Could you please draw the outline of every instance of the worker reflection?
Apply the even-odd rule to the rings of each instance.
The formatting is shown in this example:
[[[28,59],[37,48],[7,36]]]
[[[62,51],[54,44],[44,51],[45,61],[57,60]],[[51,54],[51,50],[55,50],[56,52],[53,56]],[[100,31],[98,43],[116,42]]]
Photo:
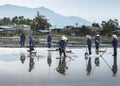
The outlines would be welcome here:
[[[100,57],[96,57],[95,60],[95,65],[98,66],[99,66],[100,63],[99,58]]]
[[[48,62],[49,67],[50,67],[52,62],[51,55],[51,51],[48,51],[47,64]]]
[[[60,73],[61,74],[65,75],[67,73],[65,73],[68,68],[66,65],[66,57],[61,58],[59,60],[59,64],[57,68],[56,67],[56,71]]]
[[[89,57],[88,63],[86,71],[88,72],[85,74],[89,76],[91,73],[92,68],[91,61],[91,57]]]
[[[21,64],[22,62],[23,64],[26,58],[25,54],[23,52],[20,57]]]
[[[29,61],[29,70],[27,71],[31,72],[34,67],[35,62],[34,64],[34,59],[30,54]]]
[[[117,56],[114,56],[112,69],[113,75],[112,76],[116,77],[117,75]]]
[[[48,53],[47,62],[49,67],[49,71],[48,74],[50,74],[50,69],[52,61],[51,56],[51,51],[48,51]]]

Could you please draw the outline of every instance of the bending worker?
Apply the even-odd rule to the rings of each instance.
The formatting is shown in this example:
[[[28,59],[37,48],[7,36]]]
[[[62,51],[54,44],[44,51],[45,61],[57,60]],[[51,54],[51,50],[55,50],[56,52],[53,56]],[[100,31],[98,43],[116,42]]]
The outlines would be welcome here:
[[[64,56],[65,58],[66,56],[66,50],[65,52],[66,48],[66,41],[68,40],[66,36],[65,38],[64,34],[61,39],[58,43],[59,47],[59,50],[60,58],[63,52]]]
[[[33,51],[34,49],[34,41],[30,35],[29,37],[29,52]]]

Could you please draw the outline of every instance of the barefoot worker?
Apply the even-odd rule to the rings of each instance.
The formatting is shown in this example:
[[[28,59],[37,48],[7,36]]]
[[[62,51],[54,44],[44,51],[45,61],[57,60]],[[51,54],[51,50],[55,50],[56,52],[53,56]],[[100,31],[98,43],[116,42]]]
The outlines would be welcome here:
[[[114,51],[113,56],[117,56],[117,48],[118,44],[117,35],[113,34],[112,36],[113,38],[112,43],[113,49]]]
[[[86,35],[88,48],[89,54],[90,56],[92,54],[91,49],[92,45],[91,36],[90,35]]]

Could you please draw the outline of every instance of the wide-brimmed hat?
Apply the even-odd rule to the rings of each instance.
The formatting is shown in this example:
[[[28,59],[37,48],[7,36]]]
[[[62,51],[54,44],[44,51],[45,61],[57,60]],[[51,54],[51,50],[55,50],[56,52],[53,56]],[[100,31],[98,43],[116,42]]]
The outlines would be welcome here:
[[[91,39],[91,36],[90,35],[86,35],[86,38]]]
[[[96,36],[100,36],[98,33]]]
[[[117,35],[115,34],[113,34],[112,37],[116,39],[117,39]]]
[[[61,39],[66,41],[67,40],[69,39],[67,37],[63,35],[61,38]]]

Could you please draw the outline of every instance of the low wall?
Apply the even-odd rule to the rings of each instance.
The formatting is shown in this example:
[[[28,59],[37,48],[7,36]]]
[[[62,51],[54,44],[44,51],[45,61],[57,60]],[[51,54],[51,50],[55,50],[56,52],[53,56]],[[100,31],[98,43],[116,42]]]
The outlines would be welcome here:
[[[20,38],[18,37],[0,37],[0,46],[3,47],[20,47]],[[84,37],[68,37],[68,41],[67,46],[70,47],[85,47],[86,45],[86,38]],[[46,42],[47,38],[46,36],[44,37],[33,37],[35,42],[35,46],[38,47],[47,47],[47,40]],[[101,37],[101,41],[100,46],[103,47],[112,47],[111,41],[113,40],[109,37]],[[57,47],[57,43],[59,39],[59,37],[52,37],[52,47]],[[27,36],[26,39],[25,46],[28,47],[29,45],[29,39]],[[94,48],[94,37],[92,37],[92,45]],[[120,38],[118,38],[119,44],[120,47]]]

